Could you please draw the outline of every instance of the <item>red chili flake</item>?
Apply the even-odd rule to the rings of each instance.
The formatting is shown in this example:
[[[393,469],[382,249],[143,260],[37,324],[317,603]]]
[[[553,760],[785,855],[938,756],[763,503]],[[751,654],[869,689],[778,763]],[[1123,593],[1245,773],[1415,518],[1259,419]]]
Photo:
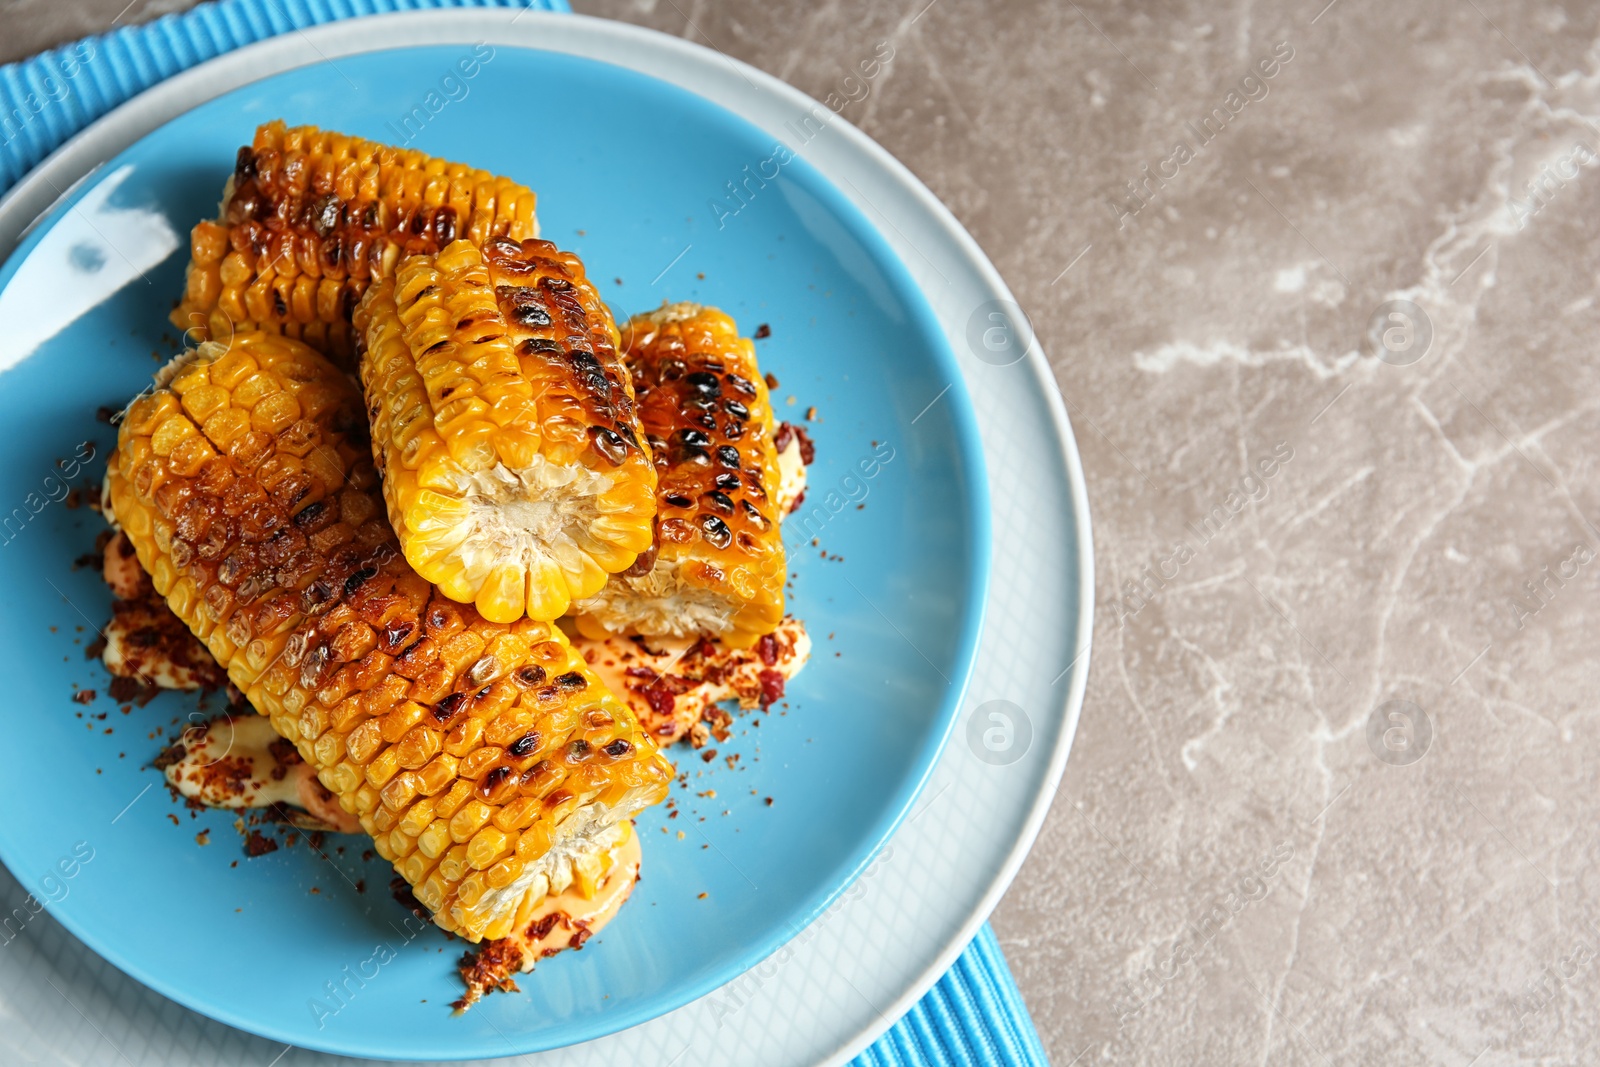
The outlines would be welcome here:
[[[776,665],[779,651],[777,640],[771,633],[760,636],[757,645],[757,652],[762,662],[770,667]]]
[[[766,708],[784,696],[785,686],[785,678],[780,672],[770,669],[763,669],[758,676],[761,689],[760,704],[762,708]]]
[[[764,798],[764,802],[766,806],[772,806],[774,802],[772,797],[769,796]]]
[[[638,690],[650,706],[651,710],[658,716],[669,717],[673,714],[675,705],[675,696],[668,687],[657,682]]]
[[[752,336],[755,340],[765,339],[771,336],[772,331],[769,324],[763,323],[758,325]]]
[[[74,693],[72,698],[74,702],[81,704],[89,704],[96,698],[97,694],[95,690],[91,689],[80,689]]]
[[[815,444],[811,437],[802,426],[795,425],[793,429],[800,443],[800,450],[803,463],[809,466],[815,461]]]
[[[427,910],[413,895],[410,884],[402,877],[397,876],[391,880],[390,887],[391,893],[395,900],[417,917],[426,920],[430,919],[430,914]]]
[[[258,831],[252,831],[246,841],[245,849],[248,857],[255,858],[276,851],[279,846],[275,840],[262,834]]]
[[[717,753],[717,749],[708,749],[701,753],[703,761],[708,763],[716,757]]]

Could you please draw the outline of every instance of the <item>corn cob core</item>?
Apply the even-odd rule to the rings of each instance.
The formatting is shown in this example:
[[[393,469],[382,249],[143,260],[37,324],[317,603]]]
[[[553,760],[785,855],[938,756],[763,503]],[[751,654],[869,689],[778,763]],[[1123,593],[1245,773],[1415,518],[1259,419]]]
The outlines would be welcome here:
[[[639,430],[629,375],[618,354],[615,325],[576,257],[547,242],[494,238],[482,253],[465,240],[452,243],[437,255],[412,256],[369,292],[355,318],[366,342],[361,364],[376,457],[391,520],[407,559],[424,578],[492,620],[554,619],[566,612],[572,599],[593,594],[650,546],[657,476]]]
[[[530,620],[498,625],[437,592],[405,562],[382,515],[358,391],[332,364],[297,341],[253,332],[234,336],[230,348],[211,342],[166,368],[155,391],[129,406],[107,474],[112,509],[161,595],[283,737],[290,740],[444,927],[473,941],[504,936],[547,894],[571,883],[626,835],[625,819],[665,796],[672,770],[627,708],[602,686],[555,626]]]
[[[183,298],[170,319],[194,341],[225,340],[234,333],[261,330],[299,339],[350,366],[358,345],[349,318],[372,280],[387,275],[403,254],[436,251],[459,237],[480,244],[497,235],[519,240],[537,236],[534,194],[522,185],[489,172],[313,127],[289,128],[280,120],[258,127],[252,145],[241,148],[217,219],[199,223],[191,233],[191,256]]]
[[[632,318],[622,333],[642,425],[658,469],[656,542],[652,550],[593,597],[573,605],[579,631],[596,638],[626,632],[683,637],[703,634],[720,637],[730,647],[747,647],[776,628],[783,618],[786,566],[777,496],[780,478],[770,397],[750,340],[740,337],[734,319],[715,309],[683,302]]]

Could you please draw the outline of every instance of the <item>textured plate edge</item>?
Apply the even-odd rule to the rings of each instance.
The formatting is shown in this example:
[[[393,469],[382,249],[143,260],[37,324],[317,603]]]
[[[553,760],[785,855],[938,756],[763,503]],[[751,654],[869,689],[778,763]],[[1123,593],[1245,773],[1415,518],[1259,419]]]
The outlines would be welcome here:
[[[631,55],[589,52],[580,47],[584,35],[610,35],[683,56],[703,57],[711,50],[652,30],[580,15],[483,8],[396,13],[362,18],[361,24],[415,25],[443,29],[445,35],[411,41],[347,41],[353,20],[336,21],[257,42],[214,58],[160,82],[107,113],[62,144],[0,199],[0,253],[8,258],[24,235],[109,157],[192,107],[261,78],[327,60],[319,44],[335,45],[330,54],[340,56],[423,43],[449,43],[475,25],[498,31],[532,13],[531,29],[543,23],[557,30],[576,29],[579,41],[505,42],[596,58],[670,80],[633,64]],[[1085,479],[1069,417],[1041,346],[1036,341],[1025,360],[1048,409],[1067,479],[1078,552],[1062,561],[1076,565],[1079,597],[1075,641],[1066,692],[1059,706],[1064,720],[1046,770],[1009,853],[958,933],[885,1013],[853,1036],[825,1064],[844,1064],[883,1033],[931,987],[962,952],[1013,881],[1040,830],[1060,784],[1080,719],[1090,662],[1094,599],[1093,542]],[[882,168],[938,226],[942,236],[964,251],[992,299],[1016,300],[985,253],[955,217],[909,169],[841,116],[829,126]],[[727,55],[713,52],[730,71],[804,110],[822,105],[786,83]],[[870,219],[879,210],[846,188],[840,192]],[[715,102],[770,133],[766,125],[731,102]],[[898,235],[885,233],[883,238],[905,259]],[[824,177],[834,180],[824,165],[813,164]],[[115,147],[97,150],[103,139]],[[217,86],[207,84],[224,74]]]

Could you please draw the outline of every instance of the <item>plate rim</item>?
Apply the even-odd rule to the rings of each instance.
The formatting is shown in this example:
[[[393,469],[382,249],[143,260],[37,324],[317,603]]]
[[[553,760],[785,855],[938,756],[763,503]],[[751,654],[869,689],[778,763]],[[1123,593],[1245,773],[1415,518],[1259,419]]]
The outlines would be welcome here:
[[[1077,551],[1060,560],[1077,578],[1078,592],[1065,692],[1054,706],[1062,723],[1027,802],[1018,806],[1012,843],[982,893],[978,894],[930,962],[905,976],[903,993],[886,1010],[853,1031],[827,1039],[835,1049],[819,1061],[834,1066],[850,1059],[885,1031],[940,978],[978,930],[1016,874],[1041,827],[1066,766],[1082,710],[1093,635],[1093,536],[1085,479],[1071,423],[1040,343],[1024,359],[1028,375],[1042,394],[1065,484]],[[0,254],[6,253],[61,197],[98,168],[97,151],[108,143],[113,154],[178,113],[266,74],[318,62],[318,46],[330,47],[334,56],[373,50],[350,40],[349,20],[340,20],[247,45],[168,78],[86,126],[33,168],[0,201]],[[556,39],[543,46],[579,54],[607,33],[644,48],[652,62],[685,61],[688,55],[732,70],[784,102],[803,109],[821,105],[811,97],[751,65],[652,30],[581,15],[535,13],[535,25],[553,19],[567,20],[571,27],[551,25]],[[977,289],[996,298],[1016,301],[995,267],[950,211],[898,160],[841,116],[830,125],[861,156],[893,181],[941,238],[965,254],[966,264],[979,277]],[[367,17],[360,20],[369,27],[381,19],[399,29],[433,30],[432,40],[459,43],[469,28],[503,32],[519,17],[504,9],[453,9]],[[636,56],[612,56],[610,61],[635,69]],[[220,72],[226,75],[225,85],[209,86],[206,81]],[[742,115],[737,102],[717,101]],[[712,69],[704,80],[715,81],[719,73]],[[951,745],[940,763],[951,758]]]
[[[992,510],[984,444],[957,356],[929,298],[896,249],[867,213],[820,168],[806,164],[823,189],[856,215],[870,254],[900,271],[892,287],[912,300],[906,311],[943,344],[932,351],[932,367],[960,388],[952,416],[956,452],[969,483],[963,497],[970,530],[963,555],[969,560],[966,578],[959,584],[964,604],[952,633],[953,678],[939,697],[937,722],[911,760],[912,772],[892,795],[887,814],[876,821],[836,867],[845,874],[806,898],[796,914],[730,956],[730,963],[632,1010],[604,1013],[568,1024],[578,1033],[520,1033],[509,1038],[517,1055],[543,1052],[601,1039],[673,1012],[739,978],[779,950],[851,888],[908,817],[933,774],[961,716],[986,621],[992,571]],[[69,909],[56,908],[54,917],[91,951],[139,983],[190,1010],[245,1032],[336,1055],[381,1056],[394,1060],[436,1059],[437,1052],[388,1047],[376,1052],[359,1042],[305,1041],[308,1035],[201,1000],[193,986],[180,986],[152,973],[140,962],[104,944],[103,939]],[[32,219],[0,263],[0,291],[4,291],[39,244],[95,188],[118,157],[200,107],[268,79],[335,63],[327,57],[263,72],[232,85],[134,135],[57,196]],[[496,46],[612,67],[666,85],[755,129],[767,131],[722,103],[660,76],[615,61],[526,43],[496,40]],[[176,76],[137,94],[70,139],[0,199],[1,220],[38,172],[103,123],[112,126],[121,114],[176,80]],[[247,59],[281,41],[281,36],[248,45],[189,68],[200,80],[235,57]],[[376,44],[340,57],[448,46],[445,41]],[[365,20],[399,21],[446,13],[431,11],[381,14]],[[558,26],[575,18],[569,13],[527,10],[536,20],[555,19]],[[314,29],[334,29],[354,20],[341,20]],[[628,24],[591,19],[614,29]],[[487,13],[506,9],[468,9]]]

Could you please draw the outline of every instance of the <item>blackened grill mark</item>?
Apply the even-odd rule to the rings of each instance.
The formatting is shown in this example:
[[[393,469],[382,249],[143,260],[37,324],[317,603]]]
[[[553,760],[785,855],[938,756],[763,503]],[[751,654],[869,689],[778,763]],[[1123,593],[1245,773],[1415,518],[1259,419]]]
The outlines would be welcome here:
[[[337,195],[330,193],[319,197],[311,202],[308,213],[310,226],[319,238],[325,239],[337,229],[342,211],[342,203]]]
[[[497,285],[495,291],[497,300],[508,322],[526,328],[544,328],[553,324],[544,300],[537,289],[527,286]]]
[[[587,687],[588,682],[582,673],[574,671],[556,677],[555,684],[563,690],[576,691]]]
[[[380,633],[382,645],[388,650],[392,651],[400,648],[406,639],[415,630],[415,624],[409,620],[403,619],[395,619],[386,624]]]
[[[363,567],[349,576],[344,583],[344,593],[347,597],[352,595],[369,579],[377,574],[376,568],[370,567]]]
[[[324,239],[320,246],[320,255],[322,264],[326,270],[332,271],[339,267],[343,259],[345,247],[345,240],[342,234],[335,232]]]
[[[511,768],[502,764],[491,769],[480,784],[478,790],[479,795],[484,799],[490,799],[496,791],[513,773]]]
[[[570,282],[560,278],[544,277],[539,280],[538,287],[545,293],[545,305],[550,312],[559,337],[580,338],[586,335],[587,317],[576,290]]]
[[[721,383],[715,374],[703,370],[690,373],[685,378],[685,382],[700,398],[713,399],[721,396],[722,388]]]
[[[433,240],[440,249],[455,240],[458,232],[457,215],[454,208],[447,206],[438,208],[432,220]]]
[[[700,519],[700,524],[703,535],[708,543],[719,549],[728,547],[732,540],[732,532],[723,520],[714,515],[708,514],[703,514]]]
[[[443,723],[447,722],[459,711],[466,700],[466,693],[456,692],[448,695],[437,704],[433,712],[433,716],[438,722]]]
[[[319,517],[327,510],[325,502],[318,501],[309,505],[294,515],[292,522],[294,526],[303,530],[316,523]]]
[[[530,338],[521,342],[518,347],[518,353],[523,356],[542,355],[560,355],[561,347],[556,341],[542,338]]]
[[[596,451],[612,465],[619,466],[626,460],[628,451],[627,442],[613,430],[600,426],[591,426],[589,430],[591,441]]]

